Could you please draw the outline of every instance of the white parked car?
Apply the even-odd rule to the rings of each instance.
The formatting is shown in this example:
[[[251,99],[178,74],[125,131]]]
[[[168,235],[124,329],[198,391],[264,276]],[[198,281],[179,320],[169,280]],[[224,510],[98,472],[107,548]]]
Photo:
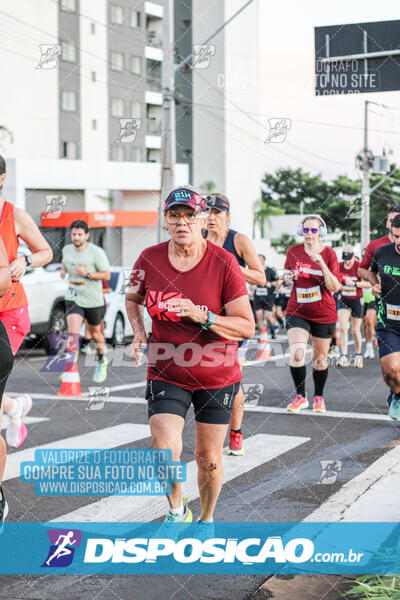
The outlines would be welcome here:
[[[125,337],[133,337],[133,332],[126,312],[124,286],[126,282],[125,278],[129,276],[130,269],[128,268],[111,266],[110,270],[111,278],[108,282],[111,291],[105,294],[105,298],[107,305],[105,316],[105,336],[108,341],[119,344],[123,342]],[[147,332],[151,333],[151,319],[145,307],[144,309],[144,319]]]
[[[31,323],[31,331],[26,338],[37,343],[42,342],[47,352],[49,351],[48,334],[54,333],[55,334],[65,332],[66,328],[64,299],[68,286],[67,281],[61,279],[60,274],[61,264],[53,263],[45,267],[33,268],[27,268],[25,275],[21,278],[28,300],[28,306]],[[21,245],[19,249],[19,255],[30,254],[31,252],[25,245]]]

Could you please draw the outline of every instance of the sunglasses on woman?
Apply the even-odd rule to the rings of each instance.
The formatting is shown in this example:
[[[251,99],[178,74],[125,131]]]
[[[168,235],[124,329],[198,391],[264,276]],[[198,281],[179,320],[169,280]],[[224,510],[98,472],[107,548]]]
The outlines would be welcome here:
[[[318,228],[314,228],[304,227],[302,229],[303,233],[308,234],[306,233],[312,232],[314,234],[318,233],[319,229]]]

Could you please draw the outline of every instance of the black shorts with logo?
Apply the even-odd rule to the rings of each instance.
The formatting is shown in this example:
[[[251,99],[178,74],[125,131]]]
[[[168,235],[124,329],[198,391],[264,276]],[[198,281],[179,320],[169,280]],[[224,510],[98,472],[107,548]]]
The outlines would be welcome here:
[[[85,319],[86,319],[89,325],[94,326],[99,325],[104,317],[105,311],[105,306],[104,304],[100,306],[87,308],[78,306],[74,301],[65,301],[65,315],[67,316],[71,314],[77,314],[81,315]]]
[[[227,387],[214,389],[187,390],[169,382],[148,379],[145,396],[148,401],[148,417],[162,413],[174,414],[180,416],[184,419],[192,402],[196,421],[211,424],[229,424],[234,399],[239,390],[240,382],[234,384]]]
[[[363,314],[363,301],[362,297],[358,298],[348,298],[342,295],[341,295],[337,302],[337,310],[344,309],[351,311],[351,316],[355,318],[362,318]]]
[[[304,329],[310,333],[314,337],[329,339],[334,335],[336,328],[336,323],[320,323],[308,320],[301,317],[294,315],[290,314],[286,316],[286,329],[288,330],[292,328],[297,327]]]

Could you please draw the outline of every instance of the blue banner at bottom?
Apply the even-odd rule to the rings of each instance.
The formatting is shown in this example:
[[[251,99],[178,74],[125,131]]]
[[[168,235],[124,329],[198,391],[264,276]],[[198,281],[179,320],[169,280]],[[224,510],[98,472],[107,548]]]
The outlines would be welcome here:
[[[323,523],[287,522],[275,523],[261,522],[239,523],[98,523],[22,523],[6,522],[0,537],[0,544],[3,550],[0,555],[0,574],[278,574],[395,574],[400,572],[400,523]]]

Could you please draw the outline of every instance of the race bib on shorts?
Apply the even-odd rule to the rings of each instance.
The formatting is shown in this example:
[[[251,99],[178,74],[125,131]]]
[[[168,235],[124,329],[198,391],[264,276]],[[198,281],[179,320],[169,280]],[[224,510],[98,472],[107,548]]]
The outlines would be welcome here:
[[[396,305],[388,304],[386,305],[387,315],[387,319],[398,321],[400,321],[400,305]]]
[[[296,288],[296,295],[298,303],[310,303],[322,300],[321,299],[321,293],[320,286],[315,286],[308,288]]]
[[[354,296],[354,298],[357,294],[357,288],[354,286],[347,286],[343,285],[342,290],[342,295],[348,297],[350,296]]]
[[[255,291],[255,294],[258,296],[267,296],[268,294],[268,289],[263,287],[257,287]]]

